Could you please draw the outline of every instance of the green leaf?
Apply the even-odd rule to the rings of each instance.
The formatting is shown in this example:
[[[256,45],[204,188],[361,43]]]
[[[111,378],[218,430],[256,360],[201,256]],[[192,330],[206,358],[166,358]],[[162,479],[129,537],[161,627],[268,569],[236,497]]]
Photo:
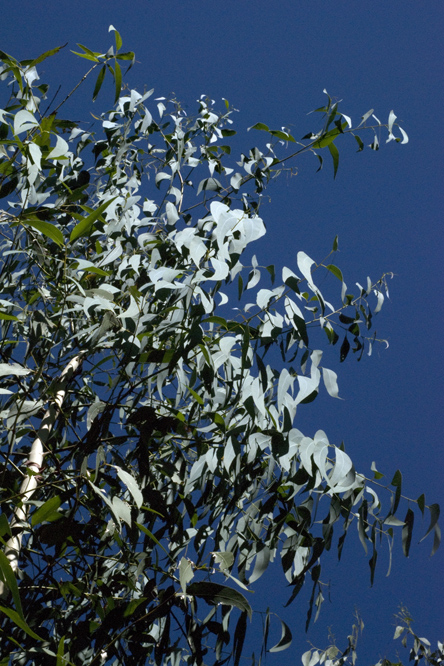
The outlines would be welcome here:
[[[175,562],[174,561],[173,559],[165,548],[151,532],[144,526],[137,522],[133,523],[155,543],[170,557],[171,561]],[[149,510],[144,507],[143,506],[144,510]],[[153,513],[158,513],[154,511],[153,511]]]
[[[393,514],[395,513],[398,507],[401,496],[402,484],[402,476],[401,472],[397,469],[391,483],[396,489],[395,493],[395,497],[393,505],[391,512]]]
[[[67,661],[69,660],[64,656],[64,648],[65,636],[62,636],[59,641],[58,646],[56,658],[56,666],[66,666],[69,662],[70,664],[72,663]]]
[[[330,153],[332,156],[334,168],[334,178],[336,178],[338,168],[339,160],[339,153],[337,148],[335,144],[331,142],[328,146]]]
[[[31,524],[33,527],[43,522],[58,519],[62,516],[58,513],[58,509],[61,505],[61,501],[60,496],[57,495],[49,499],[35,511],[32,515],[31,520]]]
[[[127,72],[131,68],[135,61],[135,53],[133,52],[125,52],[127,53],[122,53],[118,54],[117,53],[115,57],[119,60],[121,60],[125,61],[129,60],[133,61],[131,65],[128,67]]]
[[[269,130],[269,133],[273,136],[282,140],[286,141],[295,142],[295,140],[293,136],[283,131],[279,130]]]
[[[67,43],[61,46],[57,47],[56,47],[48,51],[47,51],[35,59],[30,62],[29,66],[34,66],[41,63],[43,61],[47,58],[52,56],[59,52],[62,49],[67,45]]]
[[[248,128],[249,130],[253,129],[265,131],[269,131],[269,127],[266,124],[262,123],[257,123],[249,128]]]
[[[24,619],[15,611],[9,608],[4,607],[0,605],[0,611],[9,617],[18,627],[24,631],[35,640],[42,641],[44,640],[30,628]]]
[[[326,147],[333,142],[340,132],[336,129],[334,129],[324,134],[323,134],[321,138],[310,145],[310,148],[316,149],[320,149]]]
[[[204,401],[201,396],[194,391],[191,387],[188,387],[188,389],[195,401],[200,405],[204,405]]]
[[[117,102],[120,96],[122,85],[122,74],[121,69],[119,64],[116,59],[114,65],[115,88],[115,96],[114,103],[118,103]]]
[[[99,62],[99,58],[97,56],[101,55],[100,54],[99,52],[94,52],[89,49],[81,44],[77,42],[77,46],[81,48],[85,53],[83,54],[73,51],[71,52],[74,54],[87,59],[95,62]]]
[[[115,37],[116,51],[119,51],[122,46],[122,42],[123,43],[119,32],[112,26],[110,26],[109,31],[113,30],[114,32]]]
[[[384,477],[384,475],[377,470],[376,467],[375,463],[373,460],[371,467],[371,471],[375,472],[374,473],[374,477],[372,477],[376,480],[378,480]]]
[[[252,617],[252,609],[246,599],[241,593],[234,589],[220,584],[203,581],[190,584],[187,589],[188,594],[204,599],[208,604],[222,604],[236,607],[247,614],[250,620]]]
[[[270,265],[266,267],[266,269],[270,275],[272,284],[274,284],[275,278],[275,267],[274,265]]]
[[[247,623],[247,615],[244,611],[241,615],[237,623],[233,638],[233,652],[234,656],[233,663],[234,666],[239,666],[242,655],[243,648],[246,635]]]
[[[5,514],[4,513],[0,513],[0,537],[4,537],[6,535],[7,537],[11,536],[11,531],[9,523],[7,518]]]
[[[83,54],[78,52],[72,51],[71,52],[79,57],[92,61],[97,63],[100,62],[98,58],[96,56],[92,56],[88,54]]]
[[[238,280],[238,299],[240,300],[242,296],[243,290],[243,280],[240,274],[239,273]]]
[[[325,267],[330,271],[330,272],[342,282],[343,282],[343,278],[341,270],[337,267],[334,265],[330,264]]]
[[[308,346],[309,342],[309,340],[307,332],[306,323],[303,318],[296,314],[293,316],[293,320],[300,336],[304,343]]]
[[[60,247],[64,247],[64,238],[62,232],[54,225],[48,222],[40,220],[39,218],[32,216],[27,216],[22,219],[22,223],[30,226],[49,238],[56,243]]]
[[[376,568],[376,566],[378,554],[376,550],[374,550],[373,554],[369,561],[369,563],[371,574],[371,585],[373,585]]]
[[[253,129],[270,132],[269,133],[279,139],[286,141],[295,142],[295,140],[293,136],[281,130],[270,130],[266,124],[262,123],[257,123],[254,125],[247,129],[249,130]]]
[[[333,247],[332,248],[333,252],[336,252],[338,249],[338,235],[336,235],[333,243]]]
[[[404,555],[408,558],[411,543],[412,535],[414,520],[414,513],[409,507],[405,519],[405,524],[402,530],[402,544]]]
[[[359,147],[357,152],[361,152],[364,148],[364,144],[360,137],[357,135],[353,135],[357,142]]]
[[[19,616],[23,621],[24,619],[20,596],[16,578],[9,561],[3,551],[0,551],[0,569],[2,576],[2,578],[11,592],[13,600]]]
[[[103,65],[99,72],[93,93],[92,100],[95,101],[98,95],[103,83],[106,71],[106,65]]]
[[[347,338],[347,336],[345,336],[342,344],[340,350],[340,362],[344,362],[349,352],[350,348],[350,344]]]
[[[83,236],[87,235],[95,221],[100,218],[102,214],[108,207],[117,197],[113,197],[99,206],[96,210],[91,213],[87,217],[83,218],[81,222],[75,226],[71,233],[70,237],[70,241],[72,242]]]

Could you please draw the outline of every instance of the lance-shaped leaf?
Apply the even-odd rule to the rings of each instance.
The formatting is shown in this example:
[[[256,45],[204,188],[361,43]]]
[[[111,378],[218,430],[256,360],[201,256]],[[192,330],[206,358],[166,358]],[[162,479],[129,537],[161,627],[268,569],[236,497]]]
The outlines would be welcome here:
[[[61,505],[61,499],[59,495],[50,498],[45,502],[32,514],[31,519],[31,523],[33,527],[45,521],[52,521],[61,518],[61,514],[57,511]]]
[[[35,216],[30,215],[25,217],[21,220],[23,224],[28,225],[41,233],[48,238],[55,242],[60,247],[64,247],[64,241],[63,232],[54,225],[48,222],[41,220]]]
[[[16,610],[2,606],[0,606],[0,611],[12,619],[17,626],[18,626],[34,639],[39,641],[44,640],[36,634],[28,625],[24,616],[17,581],[8,559],[4,553],[0,550],[0,571],[3,582],[5,582],[11,593]]]
[[[113,197],[102,204],[95,210],[91,212],[88,216],[82,219],[73,229],[70,236],[70,241],[72,242],[83,236],[87,235],[90,231],[94,222],[100,218],[103,213],[108,207],[117,197]]]
[[[236,607],[242,611],[247,613],[249,618],[252,619],[252,610],[250,605],[241,593],[234,589],[220,584],[203,581],[190,584],[187,589],[187,593],[197,597],[203,598],[208,604],[222,604]]]
[[[25,376],[32,372],[30,369],[22,367],[22,366],[16,363],[11,364],[5,363],[0,363],[0,377],[9,375],[20,376]]]

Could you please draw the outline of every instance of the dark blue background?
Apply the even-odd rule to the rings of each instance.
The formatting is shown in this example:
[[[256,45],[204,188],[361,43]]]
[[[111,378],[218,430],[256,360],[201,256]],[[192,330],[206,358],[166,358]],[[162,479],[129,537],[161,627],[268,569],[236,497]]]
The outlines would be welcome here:
[[[155,87],[155,97],[175,94],[193,114],[201,93],[220,101],[223,96],[240,111],[234,117],[238,134],[233,144],[240,151],[265,142],[265,136],[245,130],[258,121],[277,129],[285,124],[297,138],[317,128],[315,116],[305,114],[325,103],[324,87],[334,97],[345,100],[339,107],[357,123],[369,108],[385,123],[392,108],[410,137],[408,145],[383,144],[380,151],[355,154],[356,144],[352,138],[339,144],[340,160],[338,178],[334,181],[328,152],[323,172],[316,174],[317,160],[308,154],[299,160],[297,177],[283,177],[268,190],[271,200],[260,209],[269,233],[254,249],[261,264],[295,267],[297,251],[302,250],[318,261],[328,254],[337,233],[341,252],[333,261],[341,267],[350,292],[356,280],[364,284],[368,274],[375,280],[384,272],[394,271],[390,296],[376,322],[378,333],[390,341],[389,350],[377,346],[371,359],[365,358],[358,365],[352,357],[339,368],[340,402],[322,394],[316,402],[299,409],[296,425],[309,436],[321,427],[335,445],[343,440],[358,469],[368,474],[373,460],[389,482],[398,467],[403,471],[403,493],[414,500],[425,491],[427,503],[443,502],[442,332],[443,328],[443,150],[442,131],[444,100],[442,81],[443,31],[443,2],[331,2],[327,0],[233,1],[135,0],[128,2],[21,0],[4,8],[0,48],[19,59],[30,58],[68,41],[68,46],[56,57],[38,67],[42,79],[62,84],[61,99],[89,66],[68,52],[79,42],[96,51],[106,51],[115,38],[107,30],[111,23],[121,32],[125,50],[135,50],[138,62],[125,81],[139,89]],[[361,663],[374,663],[385,654],[395,659],[393,616],[402,601],[411,611],[418,635],[443,640],[443,549],[430,559],[431,540],[416,545],[426,526],[416,525],[410,558],[404,560],[398,538],[391,575],[386,579],[387,547],[382,548],[374,588],[370,588],[367,560],[357,538],[351,533],[339,566],[333,553],[324,563],[323,580],[332,584],[318,622],[306,637],[303,630],[308,588],[288,610],[281,609],[289,594],[278,562],[259,583],[252,603],[257,609],[269,606],[287,621],[295,635],[291,650],[270,657],[269,664],[295,665],[311,640],[319,648],[327,646],[328,626],[343,647],[357,607],[366,625],[358,652]],[[106,89],[95,104],[90,103],[93,82],[87,82],[69,108],[74,119],[83,120],[112,106],[112,95]],[[324,364],[337,370],[338,349],[326,351]],[[251,651],[258,644],[251,635]]]

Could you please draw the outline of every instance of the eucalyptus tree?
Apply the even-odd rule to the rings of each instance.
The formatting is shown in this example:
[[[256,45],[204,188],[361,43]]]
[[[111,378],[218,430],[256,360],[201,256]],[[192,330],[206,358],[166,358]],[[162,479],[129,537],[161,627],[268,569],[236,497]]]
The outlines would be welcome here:
[[[93,96],[96,100],[106,76],[116,85],[113,108],[97,116],[93,127],[62,117],[67,102],[82,91],[78,82],[58,107],[48,85],[40,82],[37,67],[61,48],[22,62],[1,51],[2,109],[0,113],[0,217],[1,433],[1,664],[206,664],[239,663],[249,620],[255,619],[249,592],[271,564],[281,567],[293,601],[309,578],[313,587],[308,614],[319,613],[322,601],[321,562],[339,529],[338,555],[353,524],[369,557],[373,578],[380,541],[390,544],[400,528],[405,555],[409,552],[413,523],[413,508],[402,509],[400,472],[378,498],[381,475],[374,469],[372,481],[356,470],[344,448],[331,444],[321,428],[311,437],[297,429],[297,408],[314,400],[321,389],[338,398],[337,374],[323,364],[321,345],[338,345],[341,361],[352,351],[359,357],[378,343],[371,325],[385,298],[387,274],[350,294],[340,269],[328,259],[318,263],[300,250],[295,267],[264,267],[245,252],[266,233],[260,207],[264,190],[304,152],[314,153],[321,165],[326,148],[336,173],[339,162],[338,143],[353,136],[361,152],[367,134],[375,151],[382,140],[406,143],[409,139],[391,111],[385,125],[369,110],[356,128],[328,95],[317,117],[323,118],[314,132],[297,141],[287,129],[272,130],[260,122],[253,127],[266,142],[232,160],[233,111],[225,101],[222,110],[203,96],[194,116],[187,115],[177,99],[153,98],[153,91],[122,90],[121,65],[133,66],[135,54],[123,51],[119,33],[111,26],[116,44],[105,54],[80,46],[77,55],[91,62],[85,77],[97,75]],[[257,655],[285,649],[291,642],[290,629],[282,622],[282,638],[274,647],[269,644],[270,613],[263,614],[264,639]],[[337,278],[336,300],[331,304],[317,286],[325,272]],[[429,510],[437,548],[437,505],[426,506],[423,495],[415,502],[422,513]]]

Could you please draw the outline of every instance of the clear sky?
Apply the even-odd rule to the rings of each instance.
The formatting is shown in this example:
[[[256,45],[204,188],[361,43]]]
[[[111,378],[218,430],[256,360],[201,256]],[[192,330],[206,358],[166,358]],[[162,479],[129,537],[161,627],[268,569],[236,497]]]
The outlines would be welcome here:
[[[358,364],[352,356],[338,368],[338,349],[328,350],[329,366],[339,372],[341,402],[324,396],[299,411],[295,426],[311,436],[321,427],[335,445],[343,441],[358,470],[369,474],[373,460],[388,482],[399,467],[403,473],[403,494],[415,499],[425,491],[427,503],[443,502],[443,251],[443,60],[444,8],[441,0],[374,2],[314,0],[280,0],[274,3],[261,0],[163,0],[101,1],[19,0],[3,9],[0,48],[19,59],[35,57],[48,49],[69,42],[60,55],[40,65],[41,76],[62,84],[61,96],[86,70],[88,64],[69,53],[78,41],[96,51],[105,51],[114,40],[107,27],[112,23],[121,33],[125,50],[134,50],[138,61],[126,80],[132,88],[154,87],[156,96],[176,95],[192,113],[201,93],[220,101],[223,96],[239,111],[234,117],[238,134],[232,148],[244,152],[264,139],[245,130],[260,121],[274,128],[289,126],[297,139],[317,128],[315,116],[306,114],[325,103],[324,88],[334,97],[344,100],[340,107],[356,124],[371,107],[385,123],[392,108],[410,137],[408,145],[384,144],[378,153],[367,150],[357,155],[355,140],[342,141],[338,177],[334,180],[328,153],[321,174],[316,159],[306,155],[297,163],[299,175],[281,179],[268,190],[271,200],[260,210],[269,233],[255,248],[260,263],[296,267],[296,252],[302,250],[318,261],[327,255],[337,234],[341,253],[334,259],[349,286],[391,270],[396,274],[390,285],[390,298],[375,322],[379,335],[389,339],[390,349],[378,348]],[[327,645],[328,626],[344,648],[356,606],[366,625],[358,653],[361,664],[372,664],[385,654],[395,660],[393,616],[403,602],[414,616],[416,633],[433,641],[444,639],[444,548],[430,560],[431,540],[417,544],[425,530],[417,514],[411,554],[406,561],[397,540],[391,576],[386,579],[387,549],[382,547],[374,587],[370,588],[367,559],[356,536],[350,534],[339,566],[334,551],[324,563],[323,580],[332,584],[317,624],[305,636],[304,625],[309,588],[288,610],[281,607],[290,595],[278,562],[259,582],[253,606],[274,609],[290,625],[295,639],[290,650],[269,658],[268,664],[294,665],[311,641],[321,648]],[[111,107],[112,97],[105,92],[93,107],[89,83],[70,108],[76,121]]]

